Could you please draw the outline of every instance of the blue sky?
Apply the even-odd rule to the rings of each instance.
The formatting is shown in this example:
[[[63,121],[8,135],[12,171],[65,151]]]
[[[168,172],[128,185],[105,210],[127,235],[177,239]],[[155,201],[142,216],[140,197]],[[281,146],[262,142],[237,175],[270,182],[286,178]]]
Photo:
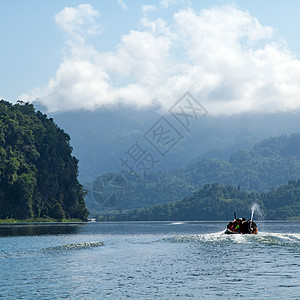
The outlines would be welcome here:
[[[0,98],[13,102],[20,98],[27,101],[39,102],[47,107],[50,112],[83,109],[91,110],[121,103],[141,108],[159,103],[165,109],[188,89],[214,114],[227,114],[251,111],[291,111],[300,109],[300,91],[298,85],[300,77],[300,46],[298,29],[300,25],[300,1],[259,0],[229,1],[204,1],[166,0],[160,1],[68,1],[58,0],[40,1],[36,0],[18,1],[14,0],[8,1],[0,0],[0,37],[1,51]]]

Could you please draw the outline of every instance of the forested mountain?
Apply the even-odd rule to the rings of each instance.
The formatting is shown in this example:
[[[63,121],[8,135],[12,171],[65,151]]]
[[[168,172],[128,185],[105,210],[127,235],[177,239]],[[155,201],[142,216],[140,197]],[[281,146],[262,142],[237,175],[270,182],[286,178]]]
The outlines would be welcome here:
[[[189,166],[186,170],[189,182],[196,186],[200,186],[206,183],[218,182],[224,184],[239,185],[241,189],[249,191],[255,191],[262,192],[278,186],[287,182],[287,180],[300,178],[300,134],[292,134],[289,136],[285,135],[278,137],[274,137],[264,140],[248,150],[241,150],[232,154],[228,161],[215,159],[206,159]]]
[[[46,218],[50,217],[59,220],[66,218],[76,218],[84,220],[87,218],[87,210],[85,206],[83,188],[77,179],[78,173],[78,160],[71,155],[70,137],[50,119],[39,111],[35,111],[33,105],[26,103],[11,104],[2,100],[0,104],[0,219],[12,218],[16,219],[37,218]]]
[[[245,192],[228,185],[220,185],[216,183],[211,185],[207,184],[190,196],[176,202],[162,205],[158,205],[148,208],[138,210],[138,209],[119,214],[111,215],[101,215],[97,217],[99,221],[105,220],[148,221],[167,221],[171,220],[178,221],[223,220],[230,220],[233,216],[233,212],[237,212],[239,216],[250,218],[251,207],[254,203],[259,204],[261,213],[264,219],[300,219],[300,180],[296,181],[289,181],[288,185],[281,186],[276,190],[272,190],[263,194]]]
[[[153,205],[173,202],[179,200],[197,190],[206,184],[212,184],[216,182],[226,185],[231,185],[245,191],[250,191],[261,192],[276,188],[290,180],[295,180],[300,179],[300,134],[293,134],[289,136],[285,135],[278,137],[274,137],[264,140],[248,150],[241,150],[232,154],[228,160],[214,159],[203,159],[184,168],[180,168],[165,172],[156,172],[150,173],[138,180],[135,176],[123,174],[126,178],[127,182],[127,198],[116,209],[124,209],[141,208]],[[93,198],[92,185],[86,187],[91,191],[86,199],[88,207],[95,211],[99,210]]]

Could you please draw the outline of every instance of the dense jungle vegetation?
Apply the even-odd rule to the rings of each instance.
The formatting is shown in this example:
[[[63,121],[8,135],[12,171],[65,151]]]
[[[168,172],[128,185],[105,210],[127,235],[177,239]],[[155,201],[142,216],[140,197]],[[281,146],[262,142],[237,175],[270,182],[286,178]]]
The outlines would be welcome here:
[[[259,204],[261,217],[265,219],[300,219],[300,181],[290,180],[287,185],[282,185],[277,190],[273,189],[265,193],[246,192],[228,185],[220,185],[216,183],[211,185],[207,184],[190,196],[178,201],[172,203],[157,205],[148,208],[131,210],[123,213],[101,215],[97,216],[99,221],[167,221],[171,220],[178,221],[223,220],[228,220],[233,218],[233,212],[237,212],[239,216],[250,218],[251,206],[255,203]]]
[[[87,220],[88,211],[85,206],[83,188],[77,179],[78,173],[78,160],[72,156],[72,149],[69,136],[55,124],[53,120],[35,109],[31,104],[19,102],[14,105],[1,99],[0,104],[0,219],[17,219],[21,220],[31,218],[51,218],[57,220],[73,218]]]

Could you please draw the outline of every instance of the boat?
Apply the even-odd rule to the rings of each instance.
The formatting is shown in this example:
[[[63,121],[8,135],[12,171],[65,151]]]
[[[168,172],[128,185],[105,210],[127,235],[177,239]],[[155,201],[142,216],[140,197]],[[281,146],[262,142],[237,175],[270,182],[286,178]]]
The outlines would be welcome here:
[[[235,219],[228,224],[226,230],[225,229],[225,234],[256,234],[258,233],[258,229],[256,224],[251,219],[247,220],[244,218],[238,218],[238,220],[235,216]]]

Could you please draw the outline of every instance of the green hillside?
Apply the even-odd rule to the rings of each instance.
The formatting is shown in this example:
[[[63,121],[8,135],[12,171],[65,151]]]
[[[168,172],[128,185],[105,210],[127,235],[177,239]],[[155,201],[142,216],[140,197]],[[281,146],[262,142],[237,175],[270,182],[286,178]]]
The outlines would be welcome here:
[[[176,202],[162,205],[153,206],[149,208],[132,210],[124,213],[113,215],[102,215],[98,216],[98,220],[145,221],[167,221],[172,220],[176,221],[223,220],[228,220],[232,218],[233,212],[237,212],[239,216],[250,217],[251,207],[254,203],[259,204],[262,215],[266,219],[300,219],[300,180],[296,181],[289,181],[288,185],[281,186],[276,190],[272,190],[263,194],[244,192],[229,185],[209,184],[205,185],[190,196]]]
[[[77,159],[71,155],[70,137],[44,114],[38,111],[36,112],[31,104],[19,103],[15,105],[1,100],[0,105],[0,219],[53,218],[59,220],[66,218],[76,218],[84,220],[87,218],[87,210],[85,206],[83,189],[77,180],[78,172]]]
[[[248,150],[243,150],[233,153],[228,160],[222,160],[213,158],[209,159],[204,159],[194,163],[184,168],[175,169],[167,172],[156,172],[150,173],[140,179],[128,174],[124,174],[127,181],[127,200],[120,204],[116,209],[124,209],[143,208],[158,204],[163,204],[180,200],[207,184],[212,184],[216,182],[223,185],[230,185],[236,187],[243,191],[264,192],[284,184],[289,180],[296,180],[300,179],[300,134],[293,134],[289,136],[285,135],[278,137],[274,137],[264,140]],[[95,202],[91,191],[87,198],[87,205],[95,212],[101,208]],[[91,190],[92,184],[86,187]]]
[[[206,183],[218,182],[224,184],[239,185],[241,189],[249,191],[256,191],[260,192],[265,191],[273,187],[276,187],[287,182],[287,180],[300,178],[300,134],[293,134],[289,136],[285,135],[278,137],[274,137],[267,139],[257,144],[251,149],[247,150],[243,150],[233,153],[228,161],[214,159],[204,160],[196,163],[187,168],[187,172],[188,180],[196,186],[200,186]]]

